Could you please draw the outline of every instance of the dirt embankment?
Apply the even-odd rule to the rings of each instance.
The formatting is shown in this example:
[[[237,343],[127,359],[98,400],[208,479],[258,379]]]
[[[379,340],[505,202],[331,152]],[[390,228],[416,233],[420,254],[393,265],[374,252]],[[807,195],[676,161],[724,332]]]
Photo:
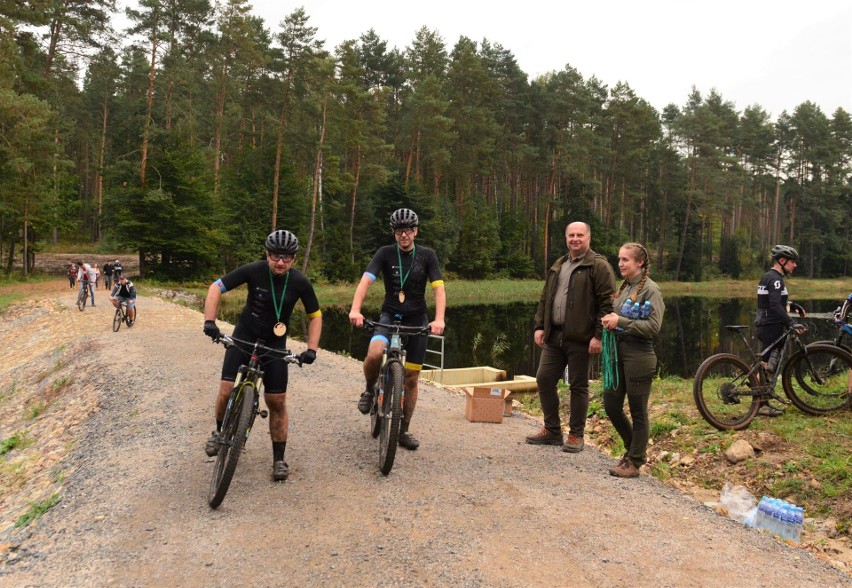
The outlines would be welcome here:
[[[423,384],[412,430],[423,443],[418,451],[400,453],[389,477],[378,473],[376,444],[355,404],[361,385],[360,362],[321,351],[316,364],[290,371],[288,460],[292,474],[286,483],[270,482],[271,450],[265,421],[256,423],[224,504],[213,512],[205,502],[212,463],[201,450],[212,425],[211,406],[223,352],[202,335],[200,313],[153,298],[140,298],[140,320],[134,328],[111,332],[112,309],[97,298],[97,307],[81,313],[73,307],[73,293],[57,284],[56,291],[0,317],[0,338],[17,343],[0,348],[0,441],[19,433],[27,440],[0,457],[0,586],[176,585],[475,586],[580,585],[607,586],[769,586],[851,586],[850,578],[814,556],[733,522],[649,476],[627,481],[606,475],[614,460],[590,447],[578,455],[525,444],[522,439],[540,425],[517,412],[499,425],[465,422],[460,394]],[[11,525],[34,504],[46,504],[54,494],[60,502],[27,526],[17,529]]]

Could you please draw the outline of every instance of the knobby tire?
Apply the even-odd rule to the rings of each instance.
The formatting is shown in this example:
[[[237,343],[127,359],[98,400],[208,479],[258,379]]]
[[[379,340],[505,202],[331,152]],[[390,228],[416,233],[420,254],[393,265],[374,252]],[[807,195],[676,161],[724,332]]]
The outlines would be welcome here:
[[[390,360],[387,365],[383,375],[384,379],[384,397],[379,412],[381,423],[381,429],[379,437],[379,460],[380,470],[383,475],[388,475],[392,469],[398,443],[399,433],[402,416],[402,398],[403,392],[404,370],[402,363],[397,360]]]
[[[124,322],[124,317],[122,313],[121,305],[119,305],[115,312],[113,323],[112,327],[114,332],[118,332],[121,327],[122,322]]]
[[[77,305],[78,309],[82,312],[85,308],[89,294],[88,287],[80,290],[79,294],[78,292]]]
[[[720,353],[707,358],[698,368],[693,385],[693,395],[698,409],[704,419],[714,427],[720,430],[741,430],[747,428],[757,413],[760,403],[759,393],[753,388],[758,386],[758,378],[756,374],[746,377],[751,368],[744,360],[734,354]]]
[[[225,497],[247,438],[252,419],[252,413],[254,409],[254,384],[246,382],[239,385],[235,390],[231,399],[231,411],[227,414],[220,433],[222,437],[214,468],[209,495],[209,504],[211,508],[217,508]]]
[[[371,434],[373,438],[377,438],[380,433],[382,420],[379,414],[379,399],[383,397],[383,388],[381,384],[381,376],[380,381],[374,386],[373,401],[370,412],[371,424]]]
[[[852,354],[842,348],[831,343],[813,343],[804,350],[800,350],[791,357],[785,365],[782,372],[782,384],[785,393],[793,404],[802,411],[817,416],[832,413],[852,406]]]

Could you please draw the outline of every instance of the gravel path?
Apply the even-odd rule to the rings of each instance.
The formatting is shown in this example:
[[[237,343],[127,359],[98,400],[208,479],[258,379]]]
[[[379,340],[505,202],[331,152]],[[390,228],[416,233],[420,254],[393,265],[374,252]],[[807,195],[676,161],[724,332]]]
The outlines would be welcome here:
[[[140,298],[140,320],[132,329],[110,332],[111,308],[104,304],[79,314],[68,291],[0,319],[0,339],[21,341],[0,351],[0,416],[27,392],[44,395],[64,373],[68,378],[33,423],[63,423],[44,433],[54,450],[41,450],[41,470],[68,473],[45,480],[30,460],[33,482],[17,485],[16,493],[61,492],[61,502],[23,530],[9,527],[22,510],[9,493],[0,514],[0,586],[508,586],[851,586],[851,579],[810,555],[728,520],[648,476],[624,481],[606,475],[613,460],[591,448],[572,456],[555,447],[534,447],[522,441],[539,423],[516,413],[499,425],[466,422],[462,395],[423,384],[412,430],[423,443],[417,452],[400,451],[390,476],[378,473],[376,444],[355,405],[361,386],[360,361],[321,351],[315,364],[291,370],[289,402],[291,424],[287,455],[292,474],[286,483],[270,482],[271,452],[266,422],[258,420],[224,503],[214,512],[206,504],[212,462],[201,450],[212,425],[212,402],[224,351],[201,334],[201,314],[154,298]],[[18,454],[14,451],[0,459],[10,464]]]

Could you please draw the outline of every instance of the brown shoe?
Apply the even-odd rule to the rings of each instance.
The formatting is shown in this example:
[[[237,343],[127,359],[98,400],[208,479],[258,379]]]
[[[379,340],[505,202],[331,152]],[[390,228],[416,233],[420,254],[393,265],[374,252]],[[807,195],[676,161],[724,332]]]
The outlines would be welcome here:
[[[611,469],[609,473],[615,477],[626,478],[632,478],[639,477],[640,473],[639,468],[633,464],[634,463],[625,457],[616,467]]]
[[[584,447],[584,438],[581,436],[575,436],[569,433],[567,441],[564,444],[562,449],[566,452],[573,453],[578,453],[582,451]]]
[[[615,476],[616,474],[615,475],[616,468],[624,467],[627,464],[625,463],[630,461],[626,454],[625,456],[624,454],[620,460],[617,465],[613,467],[608,470],[610,474],[611,475]]]
[[[540,431],[532,435],[526,436],[526,442],[530,444],[539,445],[563,445],[563,437],[561,433],[553,433],[544,428],[543,427]]]

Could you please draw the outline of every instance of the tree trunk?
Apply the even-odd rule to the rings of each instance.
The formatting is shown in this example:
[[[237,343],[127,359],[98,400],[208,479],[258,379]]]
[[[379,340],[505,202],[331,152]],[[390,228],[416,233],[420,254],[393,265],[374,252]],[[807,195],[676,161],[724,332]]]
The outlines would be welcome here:
[[[361,167],[361,146],[359,142],[356,148],[356,155],[354,179],[351,202],[351,207],[349,233],[350,258],[353,265],[355,261],[354,252],[354,228],[356,212],[357,195],[358,191]]]
[[[322,122],[319,144],[317,150],[314,179],[314,186],[312,198],[310,224],[308,241],[306,246],[302,269],[303,273],[307,273],[308,264],[314,238],[316,219],[316,213],[321,179],[322,153],[326,129],[327,99],[327,95],[323,97]]]
[[[98,165],[96,175],[96,186],[95,186],[97,202],[97,221],[96,223],[98,236],[98,240],[100,240],[102,233],[103,203],[103,174],[105,162],[105,155],[108,114],[108,98],[105,96],[102,109],[102,126],[101,141],[98,158]]]
[[[278,133],[276,147],[276,151],[273,180],[272,209],[271,230],[275,230],[277,226],[277,214],[279,193],[281,160],[284,146],[284,135],[287,122],[287,106],[285,97],[285,102],[282,106],[278,124]]]
[[[158,18],[155,14],[152,24],[152,38],[151,61],[148,76],[148,84],[146,102],[146,115],[143,130],[143,138],[141,152],[140,186],[144,189],[145,185],[146,175],[148,143],[152,118],[152,112],[154,88],[154,83],[156,67],[156,55],[158,46],[157,27]]]

